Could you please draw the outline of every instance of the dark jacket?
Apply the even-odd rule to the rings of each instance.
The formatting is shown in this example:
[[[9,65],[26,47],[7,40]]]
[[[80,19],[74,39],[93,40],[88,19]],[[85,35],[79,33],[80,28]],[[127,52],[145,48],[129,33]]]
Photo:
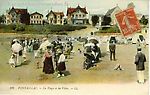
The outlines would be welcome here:
[[[39,43],[35,42],[33,45],[33,50],[38,50],[39,46],[40,47]]]
[[[144,62],[146,62],[146,58],[144,54],[141,52],[140,52],[136,54],[135,58],[136,70],[141,71],[141,70],[145,70]]]
[[[109,49],[111,52],[115,52],[116,46],[115,44],[111,43],[109,45]]]

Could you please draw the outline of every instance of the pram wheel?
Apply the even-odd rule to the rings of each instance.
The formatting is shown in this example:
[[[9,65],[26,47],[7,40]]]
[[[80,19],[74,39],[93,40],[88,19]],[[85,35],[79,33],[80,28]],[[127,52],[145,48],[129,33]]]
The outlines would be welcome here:
[[[90,68],[90,64],[85,61],[84,61],[83,65],[83,69],[89,70],[88,69]]]

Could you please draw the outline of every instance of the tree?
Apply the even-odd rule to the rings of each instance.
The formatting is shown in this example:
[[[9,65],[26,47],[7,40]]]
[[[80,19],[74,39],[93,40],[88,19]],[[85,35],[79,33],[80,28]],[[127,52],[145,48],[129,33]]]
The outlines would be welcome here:
[[[112,18],[108,17],[105,15],[103,19],[103,21],[101,25],[105,26],[106,25],[110,25],[111,19]]]
[[[4,23],[5,21],[5,17],[6,16],[2,15],[0,17],[0,23]]]
[[[143,15],[140,21],[141,24],[146,25],[148,24],[148,19],[146,19],[144,15]]]
[[[94,26],[98,23],[99,19],[100,18],[96,15],[94,15],[94,17],[93,15],[91,19],[92,21],[92,25]]]
[[[111,17],[107,17],[106,14],[103,19],[103,22],[100,24],[103,26],[110,25],[111,21]],[[107,27],[103,27],[102,30],[105,29],[109,28]]]

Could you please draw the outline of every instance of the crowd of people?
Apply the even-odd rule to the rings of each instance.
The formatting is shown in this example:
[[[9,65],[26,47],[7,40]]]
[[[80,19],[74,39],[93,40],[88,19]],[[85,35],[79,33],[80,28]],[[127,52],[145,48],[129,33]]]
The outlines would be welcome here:
[[[58,36],[57,39],[50,42],[47,37],[45,37],[41,39],[32,38],[34,39],[20,38],[22,39],[13,39],[11,43],[12,56],[11,57],[9,61],[9,62],[12,68],[13,67],[21,66],[22,61],[25,62],[27,61],[27,52],[33,52],[34,54],[35,62],[37,65],[37,69],[42,68],[43,68],[43,72],[46,74],[52,74],[55,72],[57,72],[57,77],[60,77],[65,76],[66,66],[65,61],[66,63],[66,58],[70,58],[71,51],[73,50],[73,43],[68,39],[67,38],[65,44]],[[87,70],[88,69],[91,67],[96,66],[96,62],[97,64],[100,60],[102,55],[101,56],[101,51],[98,39],[96,39],[93,35],[93,33],[91,33],[91,36],[87,39],[86,40],[83,46],[84,48],[84,52],[85,60],[83,64],[83,68]],[[137,43],[137,54],[135,57],[135,62],[137,69],[138,82],[143,83],[144,79],[144,75],[143,70],[145,70],[144,65],[144,63],[146,60],[145,54],[141,53],[141,47],[140,43]],[[108,46],[107,46],[109,51],[108,51],[110,55],[110,59],[112,62],[112,60],[116,61],[116,43],[114,40],[110,40]],[[115,69],[116,71],[119,67],[120,70],[122,70],[121,65],[118,65]],[[81,49],[77,48],[80,53],[82,52]],[[55,62],[55,66],[54,64]]]
[[[23,38],[17,39],[13,39],[11,43],[11,48],[12,54],[10,59],[9,60],[9,65],[10,63],[11,67],[15,67],[14,68],[22,65],[20,64],[27,61],[27,52],[32,52],[34,53],[34,57],[37,65],[37,69],[42,68],[43,68],[43,72],[46,74],[52,74],[56,71],[58,74],[57,78],[58,77],[65,76],[64,72],[66,69],[65,60],[66,58],[70,58],[71,51],[73,50],[73,46],[72,42],[67,39],[67,42],[65,44],[60,41],[62,40],[58,37],[56,38],[58,39],[51,42],[50,42],[47,37],[45,37],[41,39],[35,39],[37,38],[31,39]],[[55,62],[55,66],[54,66],[53,67],[53,62]],[[55,67],[55,69],[53,68]]]

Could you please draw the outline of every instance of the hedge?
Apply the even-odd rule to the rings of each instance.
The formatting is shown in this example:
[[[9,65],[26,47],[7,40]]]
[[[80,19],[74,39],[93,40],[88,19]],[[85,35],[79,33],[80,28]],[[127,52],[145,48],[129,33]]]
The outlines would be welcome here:
[[[0,29],[4,29],[5,33],[6,32],[10,31],[9,32],[24,33],[31,33],[35,34],[33,33],[40,34],[55,33],[67,31],[71,31],[83,29],[88,28],[85,26],[79,26],[65,25],[31,25],[17,24],[11,24],[9,25],[0,25]]]
[[[109,27],[101,29],[98,31],[96,32],[105,33],[120,33],[120,31],[118,27],[116,26],[111,26],[113,27]]]

